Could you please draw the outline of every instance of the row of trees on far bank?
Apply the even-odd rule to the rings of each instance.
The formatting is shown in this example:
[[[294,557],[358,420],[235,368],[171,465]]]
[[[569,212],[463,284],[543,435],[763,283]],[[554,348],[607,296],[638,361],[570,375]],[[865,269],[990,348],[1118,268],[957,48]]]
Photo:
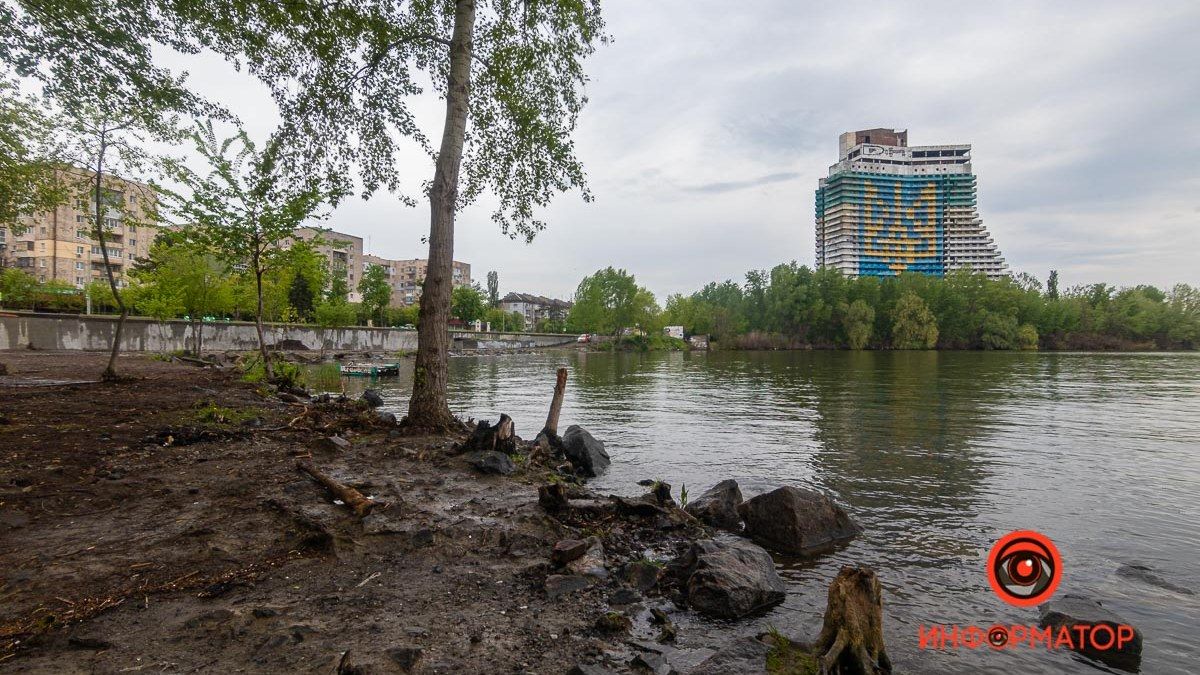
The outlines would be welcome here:
[[[714,282],[689,295],[670,295],[661,309],[652,294],[624,270],[607,268],[585,278],[579,285],[567,324],[571,331],[619,334],[633,328],[656,335],[665,325],[682,325],[687,334],[708,334],[723,347],[754,349],[800,348],[981,349],[1193,349],[1200,345],[1200,290],[1180,283],[1168,291],[1145,285],[1123,288],[1097,283],[1059,291],[1057,273],[1052,271],[1045,284],[1028,273],[997,280],[965,270],[939,278],[911,273],[893,278],[848,278],[833,269],[813,270],[793,262],[747,273],[745,282]]]

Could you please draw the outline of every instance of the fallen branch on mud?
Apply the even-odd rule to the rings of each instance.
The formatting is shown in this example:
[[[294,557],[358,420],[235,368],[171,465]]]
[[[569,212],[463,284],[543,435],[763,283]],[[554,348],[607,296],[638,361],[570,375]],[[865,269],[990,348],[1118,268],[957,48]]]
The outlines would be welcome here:
[[[317,469],[310,463],[300,459],[296,464],[299,470],[307,474],[327,489],[334,497],[353,510],[356,516],[361,518],[368,514],[378,503],[363,496],[358,490],[338,482],[326,474]]]

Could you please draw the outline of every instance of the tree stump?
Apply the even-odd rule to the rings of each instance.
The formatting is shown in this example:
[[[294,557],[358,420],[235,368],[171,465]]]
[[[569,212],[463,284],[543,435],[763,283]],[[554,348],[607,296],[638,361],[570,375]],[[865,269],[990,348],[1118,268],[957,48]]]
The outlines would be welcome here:
[[[821,673],[861,673],[867,675],[892,673],[891,663],[886,653],[882,632],[882,600],[880,584],[873,570],[867,567],[844,566],[830,586],[822,630],[815,644],[815,652],[821,661]]]
[[[463,448],[464,451],[497,451],[510,455],[514,454],[517,449],[516,442],[515,427],[512,419],[507,414],[501,414],[499,421],[494,426],[486,421],[480,421]]]

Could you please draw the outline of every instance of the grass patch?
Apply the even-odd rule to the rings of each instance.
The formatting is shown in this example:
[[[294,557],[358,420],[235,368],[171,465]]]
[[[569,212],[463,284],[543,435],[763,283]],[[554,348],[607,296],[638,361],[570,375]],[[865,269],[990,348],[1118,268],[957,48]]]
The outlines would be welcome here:
[[[195,414],[195,421],[200,424],[221,426],[241,424],[258,416],[257,411],[247,410],[241,410],[220,406],[210,401],[201,401]]]
[[[820,670],[818,659],[806,649],[794,644],[785,636],[772,626],[768,630],[767,641],[772,645],[767,657],[766,666],[767,672],[773,675],[817,675]]]

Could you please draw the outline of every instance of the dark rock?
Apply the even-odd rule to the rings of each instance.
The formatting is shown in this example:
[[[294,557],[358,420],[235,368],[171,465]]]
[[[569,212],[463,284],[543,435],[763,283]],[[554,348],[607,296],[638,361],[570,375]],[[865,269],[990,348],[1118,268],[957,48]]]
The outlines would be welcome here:
[[[257,607],[252,610],[252,615],[257,618],[268,618],[277,616],[279,613],[276,609],[268,607]]]
[[[738,512],[738,507],[743,501],[742,493],[736,481],[728,479],[720,482],[706,491],[699,497],[686,505],[685,511],[704,523],[713,527],[739,532],[742,528],[742,519]]]
[[[379,392],[373,389],[365,389],[361,397],[363,401],[364,401],[373,408],[377,408],[384,405],[384,401]]]
[[[603,546],[597,537],[589,537],[587,541],[588,547],[583,555],[567,564],[567,568],[575,573],[602,579],[607,578],[609,574],[606,566],[607,562]]]
[[[562,436],[564,454],[577,472],[584,476],[591,477],[599,476],[607,469],[611,462],[610,458],[602,442],[595,439],[589,432],[577,425],[570,425]]]
[[[1140,668],[1143,639],[1141,633],[1121,617],[1102,607],[1098,601],[1078,595],[1062,594],[1039,607],[1039,625],[1053,629],[1056,637],[1062,627],[1069,629],[1074,650],[1083,655],[1121,669],[1135,671]],[[1114,640],[1110,649],[1101,650],[1096,648],[1091,637],[1094,626],[1107,625]],[[1080,625],[1093,626],[1087,633],[1088,639],[1080,640],[1074,626]],[[1101,645],[1108,642],[1109,631],[1102,629],[1099,635]],[[1118,637],[1123,641],[1119,648],[1115,641]],[[1131,630],[1130,634],[1124,633]]]
[[[393,425],[397,424],[397,419],[394,413],[385,411],[376,411],[376,419],[380,422],[386,425]]]
[[[467,460],[476,470],[486,474],[510,475],[516,471],[516,466],[506,454],[492,450],[476,452],[467,455]]]
[[[662,654],[651,652],[643,652],[634,656],[629,663],[631,667],[641,672],[649,672],[658,675],[668,675],[673,671]]]
[[[689,605],[701,613],[718,618],[737,619],[784,601],[786,586],[775,570],[774,562],[765,550],[749,542],[739,540],[728,542],[713,540],[695,541],[686,553],[670,565],[678,574]]]
[[[1195,595],[1194,591],[1168,582],[1157,574],[1148,566],[1137,564],[1123,564],[1116,571],[1116,575],[1140,581],[1167,590],[1187,595]]]
[[[753,637],[742,637],[731,642],[703,661],[690,671],[690,675],[767,675],[766,661],[771,647]]]
[[[387,656],[404,671],[411,671],[418,663],[422,657],[423,651],[420,647],[408,645],[403,645],[390,648],[386,651]]]
[[[409,627],[405,629],[405,633],[410,637],[428,637],[428,630],[422,627]]]
[[[652,490],[640,498],[644,502],[666,507],[677,507],[677,504],[671,495],[671,485],[663,481],[655,481],[652,485]]]
[[[640,486],[649,487],[654,485],[657,481],[650,479],[643,479],[636,482]]]
[[[745,524],[745,534],[769,549],[785,554],[806,555],[817,552],[837,542],[850,539],[863,530],[829,495],[788,485],[745,501],[737,508]]]
[[[588,541],[569,539],[557,542],[554,546],[551,555],[551,561],[560,566],[564,565],[581,557],[587,552],[589,545]]]
[[[622,566],[618,577],[637,590],[644,593],[654,588],[657,584],[661,570],[660,566],[646,560],[639,560],[629,562]]]
[[[638,591],[622,585],[609,595],[608,599],[611,605],[628,605],[636,603],[642,600],[642,596]]]
[[[302,404],[310,402],[307,397],[303,397],[287,392],[280,392],[276,394],[278,399],[284,402]]]
[[[545,584],[545,588],[547,595],[550,599],[555,599],[561,596],[588,588],[590,584],[589,580],[585,577],[581,575],[551,575],[546,578]]]

